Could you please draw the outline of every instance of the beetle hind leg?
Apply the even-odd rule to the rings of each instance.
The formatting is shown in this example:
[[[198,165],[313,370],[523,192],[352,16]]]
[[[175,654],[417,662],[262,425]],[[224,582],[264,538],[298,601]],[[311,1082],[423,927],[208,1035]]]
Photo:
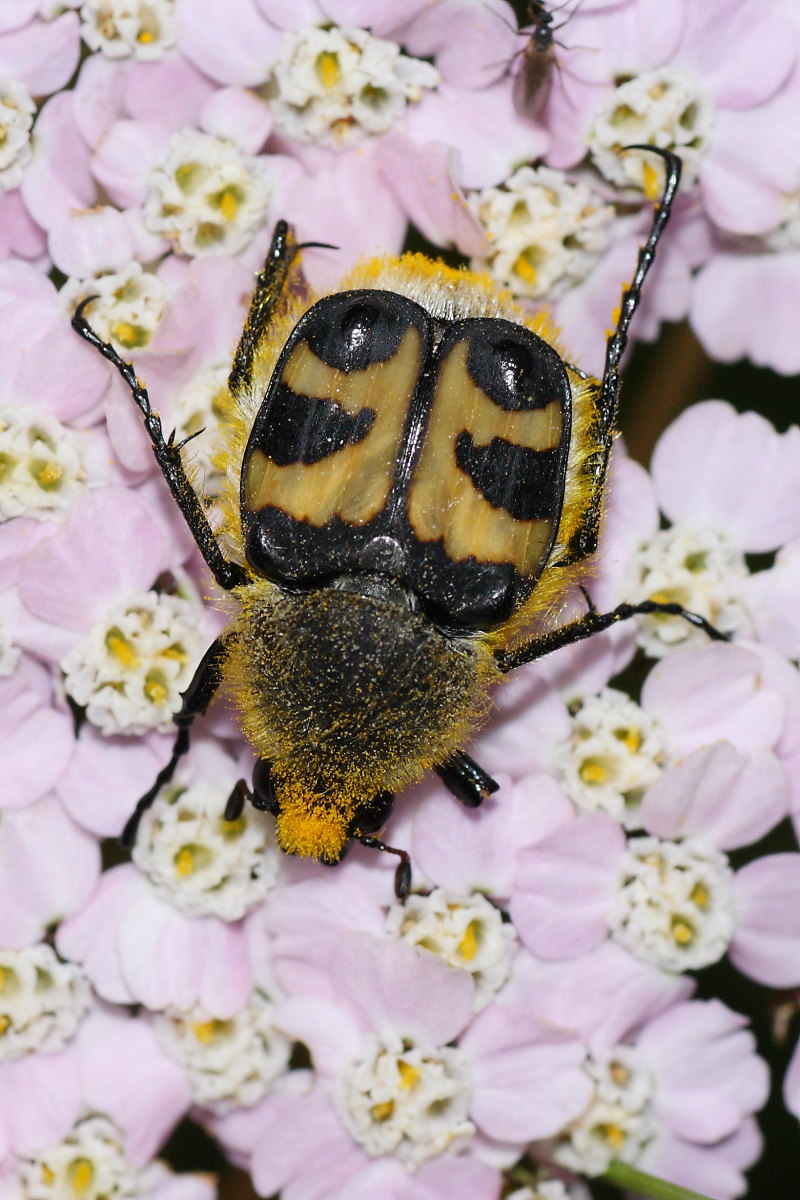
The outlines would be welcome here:
[[[450,792],[468,808],[475,808],[481,805],[487,797],[498,790],[499,784],[469,756],[460,750],[453,755],[442,764],[434,769]]]
[[[410,891],[412,880],[412,872],[410,856],[407,851],[394,847],[389,846],[377,837],[364,835],[357,837],[358,842],[365,847],[396,855],[400,860],[396,869],[394,887],[396,897],[402,904],[406,899]]]
[[[730,641],[729,636],[719,630],[701,615],[688,610],[678,603],[645,600],[635,604],[622,603],[608,613],[600,613],[590,601],[589,611],[575,621],[529,640],[510,651],[497,652],[495,656],[499,669],[505,673],[520,666],[545,656],[560,648],[582,641],[619,623],[640,615],[662,614],[672,616],[679,616],[704,632],[714,641]]]

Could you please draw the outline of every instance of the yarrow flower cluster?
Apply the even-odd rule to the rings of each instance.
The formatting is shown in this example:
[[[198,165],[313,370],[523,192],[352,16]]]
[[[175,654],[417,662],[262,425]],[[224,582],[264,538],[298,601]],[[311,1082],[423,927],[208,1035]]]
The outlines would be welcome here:
[[[724,362],[744,355],[787,374],[800,369],[800,141],[800,18],[783,0],[571,0],[559,10],[551,66],[528,113],[517,80],[534,62],[507,0],[306,0],[290,9],[271,0],[72,0],[59,7],[18,2],[0,13],[0,1115],[0,1193],[11,1200],[212,1200],[217,1182],[202,1172],[177,1175],[158,1157],[179,1121],[195,1120],[262,1195],[309,1200],[589,1200],[584,1177],[634,1190],[650,1174],[718,1200],[740,1197],[762,1147],[757,1121],[770,1077],[746,1018],[714,994],[719,962],[792,1003],[800,986],[800,616],[800,434],[714,399],[687,408],[660,436],[647,471],[617,447],[599,551],[584,582],[550,624],[629,601],[678,602],[724,634],[657,612],[513,672],[469,751],[500,786],[477,810],[460,806],[433,775],[399,801],[383,839],[410,852],[414,888],[403,904],[394,899],[392,857],[355,845],[336,869],[281,853],[271,813],[240,805],[255,763],[222,697],[188,735],[185,694],[223,624],[218,594],[158,471],[139,414],[118,374],[68,327],[76,306],[132,366],[182,457],[214,530],[226,522],[221,428],[232,418],[226,376],[274,223],[286,217],[304,246],[298,289],[325,289],[367,255],[400,253],[410,224],[546,318],[567,360],[600,375],[607,333],[663,185],[663,164],[642,143],[680,153],[684,176],[631,336],[654,337],[661,321],[687,318],[708,352]],[[800,1049],[785,1073],[785,1106],[800,1120]],[[117,844],[146,795],[129,859]]]

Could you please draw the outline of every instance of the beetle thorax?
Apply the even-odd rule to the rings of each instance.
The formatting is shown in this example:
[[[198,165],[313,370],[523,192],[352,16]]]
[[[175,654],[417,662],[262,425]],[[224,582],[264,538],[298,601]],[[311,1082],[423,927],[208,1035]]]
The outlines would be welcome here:
[[[370,594],[370,587],[327,587],[300,594],[285,592],[259,579],[241,591],[242,615],[233,627],[226,681],[244,730],[256,753],[272,765],[279,807],[278,834],[286,850],[336,861],[348,837],[358,831],[358,810],[379,793],[404,787],[457,749],[470,733],[486,706],[486,688],[494,673],[491,655],[479,639],[446,637],[423,616],[410,610],[401,595]]]

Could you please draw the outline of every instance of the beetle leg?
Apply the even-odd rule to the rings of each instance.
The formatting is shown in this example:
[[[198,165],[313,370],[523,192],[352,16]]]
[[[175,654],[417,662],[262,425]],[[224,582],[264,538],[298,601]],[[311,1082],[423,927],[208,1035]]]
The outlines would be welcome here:
[[[729,641],[729,636],[717,629],[703,617],[686,609],[678,603],[646,600],[636,604],[622,603],[608,613],[600,613],[593,607],[583,616],[564,626],[533,638],[511,651],[496,652],[495,658],[500,669],[505,672],[547,655],[564,646],[574,644],[605,630],[618,623],[638,615],[662,614],[682,617],[694,626],[703,630],[712,640]]]
[[[389,846],[379,839],[371,836],[358,836],[357,839],[362,846],[397,855],[400,860],[395,873],[395,895],[402,904],[407,897],[411,888],[412,874],[410,856],[406,851]]]
[[[196,717],[205,713],[222,680],[222,668],[226,652],[225,642],[218,638],[211,645],[202,658],[188,687],[182,694],[182,706],[172,719],[178,730],[170,760],[159,772],[151,788],[139,799],[133,812],[124,827],[120,840],[125,848],[130,849],[135,842],[139,824],[142,816],[153,803],[160,789],[171,780],[181,757],[188,752],[190,741],[190,729]]]
[[[242,815],[246,802],[252,799],[252,795],[245,781],[240,779],[235,785],[226,803],[223,815],[223,819],[230,822],[238,820]]]
[[[489,795],[498,790],[499,784],[464,752],[458,751],[444,763],[434,768],[436,772],[453,795],[469,808],[477,808]]]
[[[242,334],[234,356],[228,383],[233,395],[239,397],[251,384],[253,363],[259,345],[277,308],[294,259],[300,249],[286,221],[277,221],[263,267],[256,276],[256,285]]]
[[[91,296],[82,301],[77,308],[71,322],[74,330],[107,359],[123,378],[143,416],[145,428],[150,438],[154,456],[176,502],[180,508],[198,547],[219,586],[227,591],[249,581],[247,574],[239,564],[225,559],[201,504],[185,472],[180,451],[182,443],[175,445],[174,432],[165,440],[159,416],[152,409],[147,389],[140,384],[132,364],[124,361],[110,343],[104,342],[92,328],[84,315],[85,307],[97,297]]]

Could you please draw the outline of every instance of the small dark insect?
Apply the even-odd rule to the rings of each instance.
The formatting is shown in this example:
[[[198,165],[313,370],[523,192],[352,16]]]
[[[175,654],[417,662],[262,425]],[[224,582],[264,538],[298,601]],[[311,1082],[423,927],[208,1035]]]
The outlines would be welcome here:
[[[556,67],[553,15],[542,0],[529,0],[528,11],[529,27],[522,31],[530,36],[519,56],[521,61],[514,78],[512,92],[514,108],[519,115],[530,118],[538,118],[549,97],[553,71]]]
[[[398,856],[395,893],[404,899],[412,882],[409,855],[380,840],[395,794],[432,768],[460,802],[475,808],[498,786],[461,748],[490,708],[490,685],[513,669],[643,612],[682,615],[714,637],[721,636],[702,618],[672,603],[644,602],[600,614],[591,603],[579,619],[532,637],[525,631],[534,619],[557,610],[596,548],[619,396],[619,367],[631,322],[680,180],[680,159],[657,149],[666,165],[666,185],[608,344],[602,381],[591,378],[561,357],[544,324],[478,275],[411,254],[363,262],[332,292],[316,298],[291,283],[300,249],[285,221],[277,224],[229,375],[224,532],[234,558],[226,559],[182,463],[180,443],[167,439],[133,368],[91,329],[80,304],[72,326],[119,370],[141,411],[159,467],[219,587],[231,597],[229,623],[204,656],[174,718],[178,731],[171,759],[139,802],[122,836],[131,845],[140,819],[189,747],[190,726],[223,687],[258,758],[251,786],[240,780],[226,805],[225,818],[236,819],[247,802],[276,816],[278,842],[285,851],[336,864],[354,841]]]

